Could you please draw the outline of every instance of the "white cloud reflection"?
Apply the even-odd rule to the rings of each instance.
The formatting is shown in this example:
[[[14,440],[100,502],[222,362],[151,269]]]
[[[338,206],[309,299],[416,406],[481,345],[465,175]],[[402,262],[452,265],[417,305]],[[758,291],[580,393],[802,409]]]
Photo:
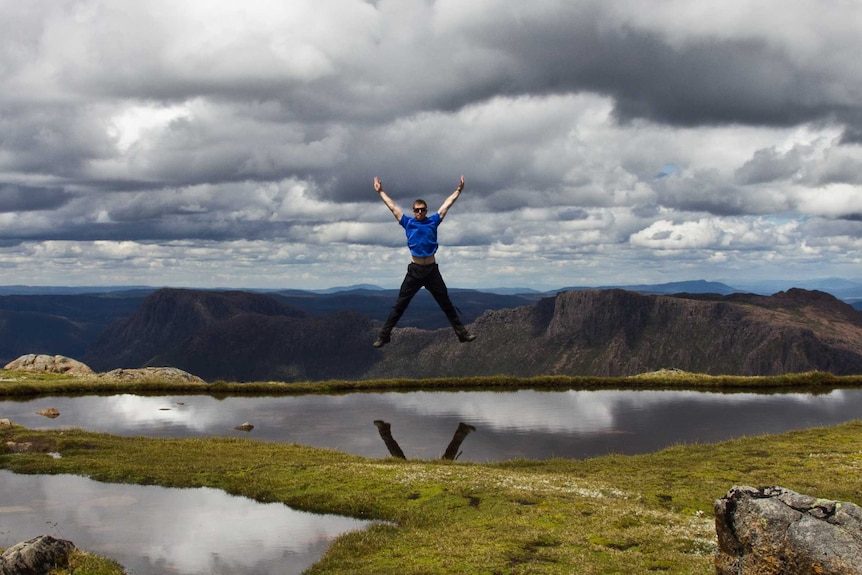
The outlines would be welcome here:
[[[618,427],[620,418],[628,417],[634,412],[647,412],[655,407],[688,401],[707,401],[712,405],[744,405],[759,401],[766,396],[750,393],[719,394],[690,391],[643,390],[615,390],[547,392],[522,390],[502,393],[476,392],[443,393],[431,392],[416,392],[408,394],[385,394],[384,399],[403,411],[408,411],[423,416],[449,415],[474,424],[499,430],[517,429],[523,432],[582,433],[608,431]],[[783,400],[798,403],[809,403],[819,397],[829,402],[841,401],[843,390],[836,390],[828,394],[813,397],[809,394],[781,394]]]
[[[81,549],[115,558],[133,573],[167,572],[192,575],[223,572],[269,574],[300,573],[321,556],[333,538],[344,532],[364,528],[369,523],[345,517],[317,515],[293,510],[281,504],[262,504],[213,489],[184,489],[101,483],[77,476],[17,475],[0,469],[0,546],[8,546],[44,533],[70,540]]]
[[[164,397],[154,397],[124,394],[105,397],[105,409],[112,417],[126,422],[132,427],[161,427],[165,426],[180,427],[193,431],[202,432],[212,429],[222,415],[216,410],[207,409],[206,406],[215,401],[213,398],[203,396],[193,401]],[[237,422],[233,425],[237,425],[243,422]]]

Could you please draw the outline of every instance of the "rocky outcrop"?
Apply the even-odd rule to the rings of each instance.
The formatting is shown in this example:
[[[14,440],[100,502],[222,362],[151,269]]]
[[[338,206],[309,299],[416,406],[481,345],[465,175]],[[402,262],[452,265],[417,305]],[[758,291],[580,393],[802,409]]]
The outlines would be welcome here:
[[[6,450],[12,453],[26,453],[34,451],[34,444],[31,442],[21,442],[7,441],[5,444]]]
[[[155,380],[199,383],[206,383],[203,379],[177,368],[171,367],[144,367],[146,368],[122,369],[117,369],[97,375],[102,379],[110,379],[124,381]]]
[[[53,408],[47,408],[36,412],[36,414],[53,419],[59,417],[61,413],[57,409],[52,407]]]
[[[799,494],[781,487],[756,488],[745,486],[731,488],[725,497],[715,502],[715,517],[718,546],[715,562],[717,575],[862,575],[862,509],[853,503],[830,501]]]
[[[51,537],[47,535],[43,535],[14,545],[0,555],[0,575],[46,575],[53,567],[67,565],[69,555],[77,549],[72,542]]]
[[[33,371],[75,375],[94,375],[99,378],[126,381],[151,380],[206,383],[203,379],[175,367],[148,367],[128,369],[115,369],[108,372],[97,374],[85,364],[76,360],[63,356],[56,356],[29,354],[21,357],[6,365],[5,370]],[[60,414],[49,413],[47,409],[45,413],[39,413],[49,417],[55,417]]]
[[[22,356],[6,365],[5,369],[10,370],[33,371],[63,374],[76,375],[92,374],[93,370],[88,366],[81,362],[62,355],[28,354]]]

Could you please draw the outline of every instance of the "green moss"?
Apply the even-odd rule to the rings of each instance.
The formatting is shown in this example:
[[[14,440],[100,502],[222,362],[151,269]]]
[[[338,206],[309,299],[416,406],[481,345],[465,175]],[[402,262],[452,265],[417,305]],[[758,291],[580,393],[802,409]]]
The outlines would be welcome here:
[[[101,557],[80,551],[74,551],[69,558],[68,565],[63,568],[55,568],[50,571],[48,575],[123,575],[124,571],[123,566],[112,560]]]
[[[585,389],[696,389],[729,390],[750,389],[769,390],[804,389],[813,391],[862,386],[862,376],[837,376],[823,372],[813,372],[764,377],[715,376],[668,370],[628,377],[556,376],[522,377],[494,376],[451,378],[357,380],[335,380],[312,382],[254,382],[242,383],[228,382],[200,383],[162,380],[154,378],[130,381],[111,380],[93,376],[75,376],[0,370],[0,397],[28,397],[42,395],[75,394],[110,394],[123,393],[156,394],[167,393],[206,394],[218,397],[249,395],[339,394],[366,391],[442,390]]]

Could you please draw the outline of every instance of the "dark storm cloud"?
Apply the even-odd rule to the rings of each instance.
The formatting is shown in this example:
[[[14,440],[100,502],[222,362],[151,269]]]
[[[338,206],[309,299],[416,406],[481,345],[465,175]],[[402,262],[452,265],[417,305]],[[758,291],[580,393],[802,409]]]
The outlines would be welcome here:
[[[862,220],[859,213],[854,216],[832,220],[818,219],[813,219],[807,220],[802,224],[802,228],[807,237],[816,238],[823,238],[827,239],[836,236],[845,236],[853,238],[862,239]]]
[[[788,210],[794,206],[786,198],[752,190],[729,181],[717,172],[705,170],[682,176],[666,178],[657,181],[654,187],[658,194],[659,204],[671,207],[678,210],[694,212],[703,212],[718,216],[738,216],[756,214],[766,214]],[[775,171],[771,171],[769,181],[775,178]]]
[[[787,180],[797,175],[802,167],[802,159],[795,149],[792,153],[783,154],[773,149],[755,151],[753,158],[737,169],[735,174],[740,184],[756,184],[781,180]]]
[[[740,186],[788,182],[795,182],[813,186],[828,186],[832,184],[844,184],[857,185],[862,184],[862,173],[859,169],[858,160],[855,156],[845,153],[842,146],[831,147],[825,150],[815,145],[793,146],[785,151],[769,148],[756,151],[750,160],[735,170],[735,182]]]
[[[0,170],[76,178],[84,176],[83,170],[87,162],[113,154],[113,143],[104,131],[103,124],[104,118],[94,108],[66,103],[32,101],[28,103],[6,102],[0,99]]]
[[[819,69],[800,66],[783,50],[762,39],[693,39],[675,45],[659,33],[630,26],[614,26],[598,8],[595,14],[578,14],[574,4],[554,17],[533,28],[516,21],[479,31],[481,43],[498,51],[500,57],[511,62],[506,75],[498,77],[497,85],[484,87],[490,92],[532,93],[595,92],[612,96],[621,120],[642,118],[678,126],[691,126],[735,123],[785,126],[831,118],[851,122],[850,131],[860,128],[844,101],[831,97],[822,87],[842,80]],[[489,96],[480,87],[475,97],[482,98]]]
[[[562,211],[558,214],[559,219],[565,221],[573,221],[584,220],[588,218],[589,214],[586,210],[580,209],[569,208]]]
[[[621,19],[610,2],[553,2],[543,7],[520,6],[506,11],[491,3],[487,17],[437,26],[420,21],[408,34],[399,29],[399,13],[362,8],[362,16],[379,27],[355,33],[348,52],[321,49],[320,70],[292,71],[265,47],[283,38],[269,37],[248,45],[248,56],[222,48],[210,54],[195,52],[170,35],[163,22],[145,8],[89,10],[117,24],[105,27],[105,36],[82,36],[78,28],[60,28],[97,55],[80,66],[58,65],[57,77],[77,103],[59,102],[0,116],[19,119],[3,127],[14,167],[20,171],[47,172],[118,183],[117,173],[81,174],[83,163],[93,160],[111,163],[113,142],[97,129],[99,117],[111,111],[85,102],[117,100],[177,104],[197,98],[209,103],[204,109],[174,119],[144,147],[133,145],[125,152],[125,177],[116,189],[144,189],[148,186],[246,181],[272,181],[291,176],[316,179],[320,191],[335,199],[359,197],[373,172],[401,178],[421,196],[449,188],[449,170],[460,172],[480,165],[492,152],[474,146],[460,168],[445,151],[444,134],[430,147],[421,133],[397,147],[387,145],[385,125],[421,114],[446,114],[501,97],[594,93],[611,97],[619,120],[645,119],[677,126],[736,124],[785,126],[822,119],[852,119],[854,108],[827,89],[840,80],[829,68],[803,66],[790,56],[787,46],[759,37],[690,36],[680,40],[660,29]],[[539,183],[543,172],[519,168],[516,155],[511,162],[497,164],[490,178],[472,176],[490,192],[529,176],[534,185],[554,185],[554,177]],[[32,10],[28,19],[31,36],[16,35],[20,54],[38,56],[40,34],[53,33]],[[167,43],[175,51],[208,65],[163,61]],[[68,9],[68,17],[93,18],[84,5]],[[135,32],[127,27],[136,18],[147,33]],[[427,17],[434,18],[444,5],[430,5]],[[120,49],[107,51],[98,48],[107,43]],[[58,58],[72,58],[56,48]]]
[[[0,184],[0,213],[7,212],[39,211],[57,209],[68,203],[75,196],[61,189],[41,188],[29,186],[8,185]]]
[[[25,241],[43,241],[47,240],[68,241],[137,241],[146,242],[197,239],[217,241],[226,241],[240,238],[253,241],[263,239],[269,240],[290,237],[292,226],[281,223],[261,222],[219,222],[206,218],[177,217],[117,223],[100,223],[96,222],[78,223],[71,222],[51,229],[36,228],[5,232],[2,239],[12,245]]]

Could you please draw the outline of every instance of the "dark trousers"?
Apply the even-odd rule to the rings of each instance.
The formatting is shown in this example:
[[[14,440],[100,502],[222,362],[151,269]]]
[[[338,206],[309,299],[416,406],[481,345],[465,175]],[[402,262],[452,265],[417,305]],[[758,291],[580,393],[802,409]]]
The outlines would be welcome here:
[[[412,299],[422,287],[426,288],[432,295],[457,333],[462,333],[465,329],[456,309],[449,298],[448,291],[437,264],[423,265],[412,263],[408,265],[407,272],[400,288],[398,297],[380,333],[384,336],[388,336],[408,307]]]

